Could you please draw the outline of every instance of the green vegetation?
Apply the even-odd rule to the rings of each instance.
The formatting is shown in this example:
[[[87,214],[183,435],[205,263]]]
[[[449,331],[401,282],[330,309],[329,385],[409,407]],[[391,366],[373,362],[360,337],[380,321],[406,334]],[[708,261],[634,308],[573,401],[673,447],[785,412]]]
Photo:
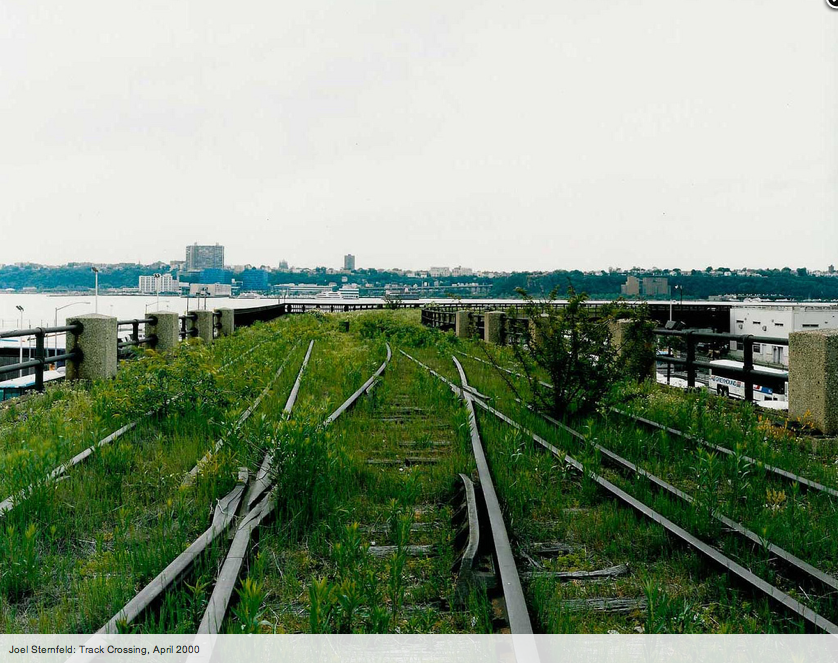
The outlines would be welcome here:
[[[517,298],[520,288],[537,297],[544,297],[557,288],[562,293],[571,285],[577,292],[587,292],[595,299],[615,299],[630,272],[585,272],[574,270],[557,270],[549,272],[518,272],[494,276],[434,277],[407,276],[404,272],[370,269],[361,269],[353,273],[352,280],[365,287],[375,288],[379,294],[385,287],[395,283],[410,289],[433,283],[453,294],[466,294],[469,290],[455,287],[464,281],[482,286],[490,297]],[[663,276],[668,278],[671,286],[682,286],[685,298],[697,300],[726,295],[795,299],[838,300],[838,278],[811,274],[805,269],[754,269],[741,276],[725,267],[714,270],[673,270],[675,274],[653,270],[631,272],[634,276]],[[0,265],[0,289],[20,290],[27,288],[56,291],[80,291],[92,289],[90,265],[86,263],[71,263],[63,266],[25,265]],[[211,278],[228,283],[232,277],[246,282],[247,288],[259,290],[280,285],[303,282],[316,285],[326,285],[336,281],[336,275],[322,266],[302,272],[249,270],[237,273],[220,271]],[[124,263],[100,267],[100,288],[136,288],[139,276],[167,270],[165,262],[146,265]]]
[[[257,532],[221,632],[235,633],[470,633],[496,630],[498,609],[493,592],[477,586],[458,602],[455,573],[459,554],[451,524],[459,473],[476,476],[466,412],[449,387],[398,352],[401,348],[457,384],[459,380],[451,356],[458,355],[474,388],[490,397],[492,405],[658,511],[833,621],[838,608],[830,596],[788,579],[769,554],[769,541],[834,574],[836,511],[828,496],[797,490],[765,473],[758,462],[767,462],[838,487],[835,440],[807,437],[805,425],[778,427],[745,404],[733,405],[706,394],[674,392],[649,384],[614,382],[598,410],[563,411],[566,422],[584,434],[584,442],[549,423],[526,406],[531,383],[465,356],[472,355],[520,373],[517,353],[422,327],[414,310],[328,316],[300,315],[242,330],[211,345],[185,344],[166,357],[151,353],[121,367],[117,380],[99,384],[61,385],[0,411],[0,499],[35,483],[33,494],[0,519],[0,630],[7,632],[88,632],[97,630],[209,526],[214,505],[234,487],[240,466],[255,471],[267,453],[272,461],[274,512]],[[509,531],[537,632],[711,633],[800,632],[802,625],[668,537],[662,528],[607,497],[594,483],[478,407],[478,424]],[[202,555],[189,573],[136,621],[119,627],[127,633],[194,632],[201,620],[230,541],[223,535]],[[735,449],[730,456],[719,455],[683,438],[651,431],[608,409],[610,403]],[[646,478],[609,467],[594,443],[613,450],[693,496],[690,504],[655,489]],[[52,468],[139,416],[138,425],[55,482],[41,481]],[[394,356],[375,388],[329,427],[320,425],[383,362],[388,341]],[[719,512],[743,523],[765,539],[762,545],[743,544],[714,519]],[[282,412],[310,338],[316,341],[293,413]],[[284,364],[284,369],[256,411],[239,430],[234,424]],[[219,438],[225,443],[190,483],[183,479]],[[619,568],[606,578],[563,580],[549,574],[598,571]],[[534,367],[535,377],[552,377]]]

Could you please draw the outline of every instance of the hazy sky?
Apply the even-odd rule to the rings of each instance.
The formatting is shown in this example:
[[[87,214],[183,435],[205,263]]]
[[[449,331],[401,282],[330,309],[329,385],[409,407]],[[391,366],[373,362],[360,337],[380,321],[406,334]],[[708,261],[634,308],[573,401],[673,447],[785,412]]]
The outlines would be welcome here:
[[[589,269],[613,266],[823,266],[838,262],[838,94],[838,15],[821,0],[686,0],[376,1],[236,2],[79,0],[75,2],[0,0],[0,262],[143,261],[183,259],[186,243],[223,243],[228,263],[339,265],[345,252],[356,253],[358,267],[461,265],[484,269]]]

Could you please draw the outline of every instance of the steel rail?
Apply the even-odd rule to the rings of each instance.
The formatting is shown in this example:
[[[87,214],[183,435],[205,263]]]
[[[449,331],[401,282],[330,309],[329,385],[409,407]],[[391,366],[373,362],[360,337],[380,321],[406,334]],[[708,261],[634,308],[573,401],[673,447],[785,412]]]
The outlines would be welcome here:
[[[235,423],[233,429],[233,434],[237,433],[265,398],[281,375],[288,360],[300,343],[297,342],[282,362],[280,366],[254,402],[243,412]],[[200,472],[212,458],[214,454],[218,453],[225,443],[223,438],[219,438],[214,445],[196,464],[187,474],[182,484],[183,486],[190,485],[194,482]]]
[[[265,499],[258,501],[273,484],[270,469],[270,453],[267,453],[256,479],[250,483],[244,502],[247,511],[237,528],[228,554],[223,564],[207,607],[197,632],[198,635],[216,636],[224,620],[231,597],[249,546],[252,533],[275,508],[275,501],[269,496]],[[387,354],[384,362],[365,384],[355,392],[323,423],[324,427],[335,421],[353,405],[371,382],[382,375],[393,355],[388,343]],[[313,339],[309,345],[296,380],[283,410],[284,416],[290,416],[299,392],[302,378],[310,357],[314,343]]]
[[[461,396],[462,392],[465,391],[482,400],[491,400],[491,398],[482,394],[472,387],[468,386],[461,387],[457,385],[412,356],[400,349],[399,352],[403,355],[423,368],[434,376],[446,383],[457,396]]]
[[[494,487],[488,463],[479,433],[473,403],[475,399],[472,394],[464,390],[462,395],[468,414],[471,441],[481,487],[490,527],[511,634],[532,634],[533,630],[509,537],[504,521],[498,497]],[[452,356],[460,376],[462,386],[466,388],[469,384],[460,362]]]
[[[727,456],[731,456],[735,454],[733,450],[686,433],[681,431],[617,408],[611,407],[611,411],[649,427],[657,429],[701,445]],[[741,459],[793,483],[798,483],[801,487],[825,493],[833,497],[838,497],[838,490],[829,487],[817,482],[795,474],[778,467],[770,465],[749,456],[742,455]]]
[[[218,503],[215,510],[213,521],[209,529],[199,536],[194,542],[133,598],[98,631],[97,635],[118,633],[119,625],[130,623],[177,580],[187,572],[200,554],[233,523],[240,505],[249,487],[246,473],[242,473],[235,489]],[[249,540],[249,534],[274,507],[263,499],[254,509],[249,509],[237,529],[237,533],[242,529],[247,530]],[[297,342],[286,357],[280,370],[299,344]],[[87,661],[91,659],[75,657],[69,660]],[[309,346],[308,358],[313,344],[313,340]],[[234,580],[229,590],[232,594]],[[239,541],[236,550],[242,545]],[[214,590],[213,597],[218,598]],[[235,560],[235,553],[230,559]],[[264,390],[259,398],[264,396]]]
[[[96,450],[113,442],[132,430],[144,419],[155,414],[159,409],[147,411],[134,421],[123,426],[91,446],[72,457],[69,461],[58,466],[49,472],[41,482],[31,484],[0,502],[0,518],[4,517],[6,513],[27,499],[38,485],[45,485],[65,474],[68,470],[89,458]],[[219,370],[223,370],[236,363],[264,344],[275,339],[278,334],[261,342],[240,355],[222,365]],[[183,396],[182,392],[172,397],[166,404],[167,405],[177,400]]]
[[[826,493],[834,497],[838,497],[838,490],[829,487],[815,481],[793,473],[751,457],[742,455],[743,460],[776,475],[785,480],[793,483],[797,483],[804,488]],[[649,427],[655,428],[701,445],[728,456],[734,455],[734,451],[725,447],[691,435],[676,429],[611,406],[610,410],[622,416],[632,419]],[[499,366],[495,367],[492,363],[466,353],[458,352],[462,355],[518,377],[526,379],[524,375]],[[552,388],[551,384],[544,382],[539,383],[546,387]]]
[[[712,510],[712,517],[738,535],[761,547],[766,548],[793,569],[814,579],[833,590],[838,590],[838,579],[828,574],[755,533],[740,523],[733,520],[717,510]],[[590,444],[599,451],[612,465],[643,477],[657,487],[691,505],[697,502],[694,497],[600,444],[589,440],[586,436],[548,415],[540,413],[543,418],[571,435],[584,444]]]
[[[497,366],[490,362],[461,351],[456,351],[461,355],[482,363],[517,377],[524,379],[529,379],[526,375],[512,371],[512,370]],[[553,385],[547,382],[539,380],[538,383],[546,388],[553,389]]]
[[[101,628],[97,632],[97,634],[118,634],[120,625],[130,623],[172,584],[190,568],[194,560],[232,523],[245,490],[246,474],[242,473],[235,489],[216,504],[212,525],[192,543],[184,552],[179,555],[147,585],[139,592]]]
[[[270,453],[265,456],[258,472],[255,482],[251,485],[245,498],[245,503],[249,509],[270,485],[270,474],[272,462]],[[307,367],[314,345],[314,340],[311,340],[294,384],[282,412],[287,416],[290,416],[297,398],[300,388],[303,375]]]
[[[200,553],[234,521],[236,511],[246,491],[246,486],[240,480],[240,485],[225,499],[227,504],[236,504],[224,516],[223,520],[218,518],[218,507],[213,525],[198,538],[184,553],[179,556],[100,630],[97,635],[112,634],[111,625],[127,623],[134,619],[158,597],[187,572]],[[199,633],[213,635],[211,628],[216,630],[221,624],[240,569],[246,554],[251,534],[276,507],[268,492],[267,496],[245,512],[236,528],[236,533],[216,583],[216,587],[201,624],[206,630]],[[339,408],[340,412],[333,418],[332,423],[357,401],[357,391],[343,404],[348,406]],[[91,659],[82,658],[72,659],[80,663]],[[293,402],[289,394],[290,407],[296,400],[296,393]],[[388,360],[391,354],[388,347]],[[380,374],[377,370],[373,377]],[[309,346],[310,353],[313,342]],[[226,593],[227,601],[223,600]]]
[[[386,345],[387,354],[385,360],[368,380],[357,390],[326,419],[323,425],[328,426],[336,420],[339,416],[356,402],[364,392],[368,390],[371,385],[383,374],[392,356],[392,351],[388,342]]]
[[[271,499],[264,500],[254,507],[256,503],[274,483],[271,474],[271,451],[269,450],[265,455],[257,476],[249,485],[242,504],[247,512],[238,526],[228,553],[223,563],[207,606],[197,631],[199,635],[214,635],[218,633],[223,621],[244,561],[248,550],[252,533],[274,508],[275,501]],[[285,417],[290,416],[298,395],[302,379],[310,358],[315,340],[311,340],[296,379],[283,410]]]
[[[693,548],[701,554],[721,567],[732,576],[744,582],[792,612],[803,618],[807,624],[830,634],[838,634],[838,626],[812,610],[778,588],[772,585],[722,553],[697,538],[664,516],[635,498],[614,484],[590,470],[586,470],[580,462],[496,409],[479,399],[472,399],[478,406],[531,438],[538,444],[581,474],[587,476],[612,496],[663,527],[666,531]]]
[[[613,496],[653,521],[663,526],[665,530],[723,568],[730,574],[756,589],[785,608],[801,617],[811,626],[831,634],[838,634],[838,626],[804,605],[783,591],[767,582],[727,556],[697,538],[664,516],[635,498],[604,478],[589,470],[585,470],[584,466],[573,458],[545,440],[485,403],[475,400],[478,405],[515,428],[532,437],[532,439],[577,471],[587,476]]]

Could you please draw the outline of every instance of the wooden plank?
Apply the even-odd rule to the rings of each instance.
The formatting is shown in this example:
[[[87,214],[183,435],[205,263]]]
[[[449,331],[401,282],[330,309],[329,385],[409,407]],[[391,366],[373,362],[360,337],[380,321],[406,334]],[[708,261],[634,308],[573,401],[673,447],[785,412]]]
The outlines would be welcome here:
[[[413,557],[424,557],[435,556],[437,553],[435,545],[408,545],[401,548],[406,556]],[[375,557],[382,558],[396,555],[398,551],[398,546],[390,545],[383,546],[369,546],[368,553]]]
[[[521,574],[522,578],[530,580],[545,578],[566,581],[608,578],[615,578],[626,575],[629,571],[628,566],[624,564],[620,564],[612,567],[590,571],[577,571],[565,572],[547,571],[525,572]]]
[[[573,599],[562,601],[560,603],[561,608],[567,611],[575,612],[584,611],[590,611],[623,614],[646,611],[648,604],[645,598],[632,598],[616,597],[614,598],[603,598]]]

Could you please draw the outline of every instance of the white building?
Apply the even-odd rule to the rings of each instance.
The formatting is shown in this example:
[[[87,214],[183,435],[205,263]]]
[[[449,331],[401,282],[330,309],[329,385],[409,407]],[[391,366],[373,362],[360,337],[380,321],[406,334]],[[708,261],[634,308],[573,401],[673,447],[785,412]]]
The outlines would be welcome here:
[[[180,287],[179,281],[173,279],[171,274],[163,274],[157,279],[153,276],[139,276],[139,292],[142,294],[155,294],[158,292],[178,292]]]
[[[358,286],[354,284],[349,284],[342,286],[338,292],[343,299],[358,299],[360,295],[360,290]]]
[[[732,334],[748,334],[757,336],[788,339],[791,331],[803,331],[811,329],[838,329],[838,307],[834,305],[805,305],[791,304],[787,305],[767,304],[765,305],[746,305],[732,307],[730,311],[731,320],[730,329]],[[788,347],[769,343],[754,343],[754,362],[788,366]],[[742,352],[743,346],[742,341],[732,341],[730,347],[732,353]]]
[[[222,284],[218,283],[212,284],[191,283],[189,292],[190,296],[195,296],[197,295],[215,297],[230,297],[232,294],[232,288],[231,284]]]
[[[451,270],[447,267],[430,267],[428,271],[431,277],[447,277],[451,275]]]

